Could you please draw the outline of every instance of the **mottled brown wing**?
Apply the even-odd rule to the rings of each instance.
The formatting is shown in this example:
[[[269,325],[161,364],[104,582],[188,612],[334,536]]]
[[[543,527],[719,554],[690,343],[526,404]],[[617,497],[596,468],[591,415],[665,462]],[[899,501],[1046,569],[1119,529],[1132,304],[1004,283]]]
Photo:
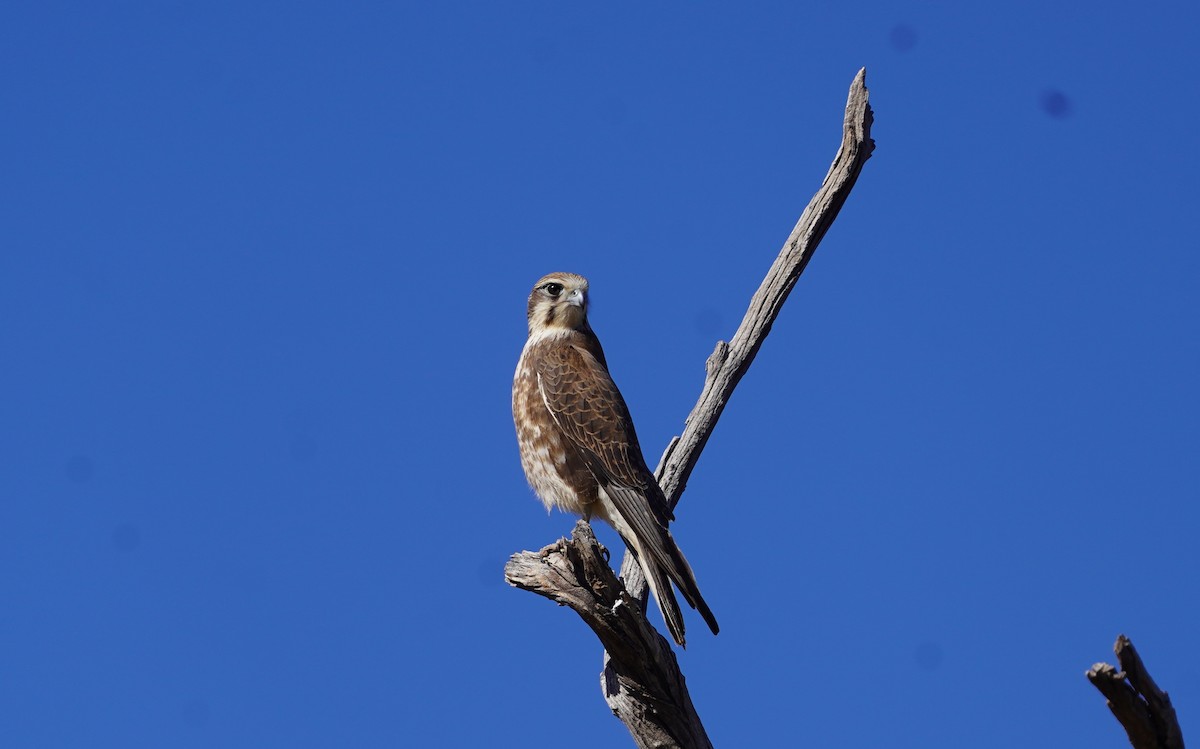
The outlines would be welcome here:
[[[662,493],[645,463],[626,404],[606,369],[595,356],[581,346],[558,341],[555,345],[547,345],[536,359],[536,368],[542,396],[554,419],[602,485],[631,490],[644,497],[660,526],[665,528],[672,516]]]
[[[670,586],[673,580],[691,607],[698,609],[714,634],[720,630],[715,618],[701,595],[692,572],[667,528],[672,515],[660,487],[646,466],[626,404],[603,363],[601,349],[593,334],[581,333],[571,339],[546,341],[533,358],[539,391],[553,419],[586,465],[636,539],[625,539],[639,559],[675,642],[684,644],[684,622]]]
[[[627,406],[603,364],[589,350],[589,345],[599,351],[599,343],[582,335],[579,344],[566,341],[548,342],[535,359],[539,390],[552,416],[637,538],[646,559],[639,558],[672,635],[680,645],[684,642],[684,625],[668,579],[677,585],[690,606],[697,609],[715,634],[719,629],[716,619],[699,591],[693,573],[668,530],[668,522],[673,518],[663,493],[644,462]]]

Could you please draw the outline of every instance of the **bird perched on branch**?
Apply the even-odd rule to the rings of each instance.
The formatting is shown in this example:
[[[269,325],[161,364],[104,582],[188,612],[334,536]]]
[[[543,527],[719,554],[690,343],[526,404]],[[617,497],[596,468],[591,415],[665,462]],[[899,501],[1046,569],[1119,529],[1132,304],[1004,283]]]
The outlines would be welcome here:
[[[609,522],[637,558],[672,637],[681,646],[685,645],[683,617],[671,586],[673,581],[689,605],[698,610],[714,634],[718,632],[717,621],[698,590],[694,575],[667,528],[673,514],[653,474],[646,466],[626,404],[610,375],[601,345],[587,321],[588,281],[572,273],[553,273],[538,280],[528,299],[528,338],[519,360],[513,384],[513,411],[523,469],[530,484],[545,506]]]

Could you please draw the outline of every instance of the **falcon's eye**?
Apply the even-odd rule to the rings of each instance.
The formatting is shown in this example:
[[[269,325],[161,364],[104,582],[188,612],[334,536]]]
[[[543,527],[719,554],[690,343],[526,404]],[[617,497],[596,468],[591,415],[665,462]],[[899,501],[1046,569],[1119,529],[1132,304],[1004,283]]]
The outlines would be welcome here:
[[[564,289],[564,285],[554,282],[546,284],[542,287],[551,297],[558,297]]]

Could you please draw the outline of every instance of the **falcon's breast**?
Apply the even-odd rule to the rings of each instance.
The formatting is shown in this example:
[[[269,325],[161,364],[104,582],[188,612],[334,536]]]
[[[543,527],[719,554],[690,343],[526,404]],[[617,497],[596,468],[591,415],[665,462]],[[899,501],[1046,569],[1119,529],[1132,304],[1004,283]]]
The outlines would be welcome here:
[[[571,345],[562,338],[569,337],[561,334],[533,336],[528,340],[519,360],[513,384],[513,411],[522,465],[528,482],[548,509],[554,508],[589,517],[597,497],[597,482],[550,410],[543,392],[539,372],[556,346]]]

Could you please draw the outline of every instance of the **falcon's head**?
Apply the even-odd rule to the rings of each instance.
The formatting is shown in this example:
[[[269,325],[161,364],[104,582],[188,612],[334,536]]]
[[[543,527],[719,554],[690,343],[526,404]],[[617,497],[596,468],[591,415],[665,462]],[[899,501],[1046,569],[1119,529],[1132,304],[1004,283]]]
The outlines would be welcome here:
[[[543,277],[537,281],[529,297],[527,316],[530,335],[558,330],[582,330],[587,328],[587,300],[588,282],[586,278],[572,273],[553,273]]]

